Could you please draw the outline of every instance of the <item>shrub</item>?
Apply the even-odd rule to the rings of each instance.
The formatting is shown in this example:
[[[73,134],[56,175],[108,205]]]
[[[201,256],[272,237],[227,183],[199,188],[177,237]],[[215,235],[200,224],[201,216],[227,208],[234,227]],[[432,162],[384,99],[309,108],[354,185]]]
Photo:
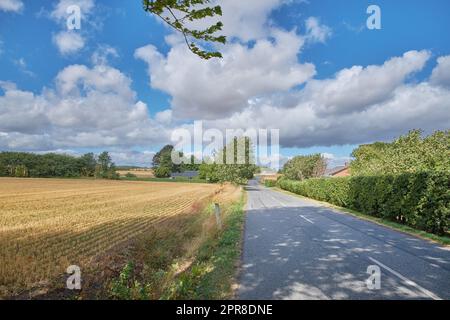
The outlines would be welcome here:
[[[169,178],[171,176],[171,172],[169,168],[161,166],[162,167],[159,167],[154,171],[156,179],[157,178]]]
[[[322,201],[330,202],[336,205],[346,207],[349,203],[348,197],[349,193],[349,178],[323,178],[321,179],[310,179],[302,181],[295,181],[283,179],[279,180],[278,184],[282,189],[290,191],[294,193]]]
[[[266,180],[264,180],[264,185],[267,187],[275,187],[277,185],[277,181],[276,180],[272,180],[268,179]]]
[[[311,179],[299,182],[284,179],[280,179],[278,185],[283,189],[301,195],[340,206],[354,209],[363,213],[408,225],[415,228],[438,234],[444,234],[449,227],[450,213],[450,172],[421,172],[419,173],[407,173],[396,175],[362,176],[339,178],[331,178]]]

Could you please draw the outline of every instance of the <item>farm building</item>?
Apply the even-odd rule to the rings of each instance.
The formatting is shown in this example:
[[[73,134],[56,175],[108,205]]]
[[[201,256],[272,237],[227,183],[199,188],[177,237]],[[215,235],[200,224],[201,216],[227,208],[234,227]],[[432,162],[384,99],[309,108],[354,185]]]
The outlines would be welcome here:
[[[328,169],[326,170],[325,175],[327,177],[345,177],[350,176],[350,169],[348,164],[346,164],[346,165],[334,167],[335,168]]]

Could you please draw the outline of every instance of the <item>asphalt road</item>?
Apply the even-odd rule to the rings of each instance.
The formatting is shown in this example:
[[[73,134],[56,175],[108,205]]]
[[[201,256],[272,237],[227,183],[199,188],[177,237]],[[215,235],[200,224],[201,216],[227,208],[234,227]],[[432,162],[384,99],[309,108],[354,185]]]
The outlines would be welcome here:
[[[254,181],[247,187],[248,200],[243,252],[238,294],[238,299],[353,299],[450,299],[450,249],[376,224],[359,219],[309,200],[305,200],[259,186]],[[374,271],[380,270],[379,282],[376,273],[372,278],[372,285],[379,283],[381,287],[369,289],[367,283],[369,265]]]

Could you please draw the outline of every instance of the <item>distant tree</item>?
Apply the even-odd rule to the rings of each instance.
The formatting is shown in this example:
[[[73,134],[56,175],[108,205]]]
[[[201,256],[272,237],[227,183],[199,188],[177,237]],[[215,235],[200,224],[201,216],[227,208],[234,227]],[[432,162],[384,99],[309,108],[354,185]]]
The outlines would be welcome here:
[[[216,163],[211,164],[204,163],[200,165],[199,170],[199,178],[207,181],[212,183],[216,183],[220,181],[218,174],[218,170],[217,166],[219,165],[215,164]]]
[[[88,153],[79,158],[79,163],[80,167],[81,175],[87,177],[92,177],[95,175],[95,171],[97,163],[97,162],[93,153]]]
[[[143,0],[144,10],[157,16],[174,29],[182,34],[189,50],[203,59],[207,60],[216,57],[222,58],[221,53],[216,51],[207,51],[199,47],[193,40],[207,43],[208,44],[219,43],[226,44],[226,37],[222,35],[216,36],[217,32],[222,30],[223,25],[220,21],[203,29],[194,29],[191,27],[194,22],[203,20],[208,18],[222,15],[222,10],[220,6],[208,6],[211,0]]]
[[[320,154],[312,154],[314,155],[297,156],[287,162],[283,167],[282,172],[287,179],[294,180],[302,180],[319,177],[323,176],[325,174],[327,163],[323,156]]]
[[[112,159],[107,151],[103,152],[98,156],[96,169],[95,174],[96,177],[99,178],[114,179],[118,178],[118,174],[116,173],[116,169],[115,165],[112,161]]]
[[[182,172],[187,171],[199,171],[200,169],[200,164],[197,163],[202,162],[197,159],[196,159],[194,155],[189,156],[191,157],[185,159],[181,167],[182,167]]]
[[[253,146],[250,139],[247,137],[237,138],[237,137],[218,153],[213,164],[202,164],[200,167],[200,177],[211,182],[229,182],[237,184],[246,184],[248,180],[253,178],[258,167],[254,163],[254,153]],[[244,148],[243,152],[239,152],[239,148],[243,146]],[[238,158],[243,155],[243,160]],[[228,160],[232,160],[230,164]]]
[[[159,168],[164,168],[168,170],[169,172],[169,177],[171,172],[182,172],[184,164],[174,164],[172,160],[172,152],[174,151],[174,147],[171,145],[166,145],[154,156],[152,161],[153,167],[155,171]],[[183,156],[181,152],[180,151],[179,155],[182,159]]]
[[[172,162],[171,159],[171,154],[174,148],[172,145],[165,145],[160,151],[155,154],[152,160],[152,162],[153,168],[157,168],[161,165],[167,166],[168,164]]]
[[[23,177],[78,177],[82,176],[91,177],[95,175],[96,177],[116,179],[118,176],[115,171],[115,167],[111,160],[107,151],[98,157],[102,161],[98,163],[92,153],[86,154],[80,157],[76,157],[71,155],[50,153],[46,154],[39,154],[19,152],[0,152],[0,176]]]
[[[171,176],[171,172],[169,168],[167,167],[161,166],[157,168],[156,168],[154,172],[156,178],[169,178]]]

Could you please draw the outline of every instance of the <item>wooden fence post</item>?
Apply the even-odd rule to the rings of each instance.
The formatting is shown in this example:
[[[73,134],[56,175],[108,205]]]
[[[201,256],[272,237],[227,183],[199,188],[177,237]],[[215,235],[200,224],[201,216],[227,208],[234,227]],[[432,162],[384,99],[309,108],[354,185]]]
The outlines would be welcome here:
[[[222,222],[221,218],[220,207],[218,203],[215,203],[215,212],[216,222],[219,229],[222,229]]]

